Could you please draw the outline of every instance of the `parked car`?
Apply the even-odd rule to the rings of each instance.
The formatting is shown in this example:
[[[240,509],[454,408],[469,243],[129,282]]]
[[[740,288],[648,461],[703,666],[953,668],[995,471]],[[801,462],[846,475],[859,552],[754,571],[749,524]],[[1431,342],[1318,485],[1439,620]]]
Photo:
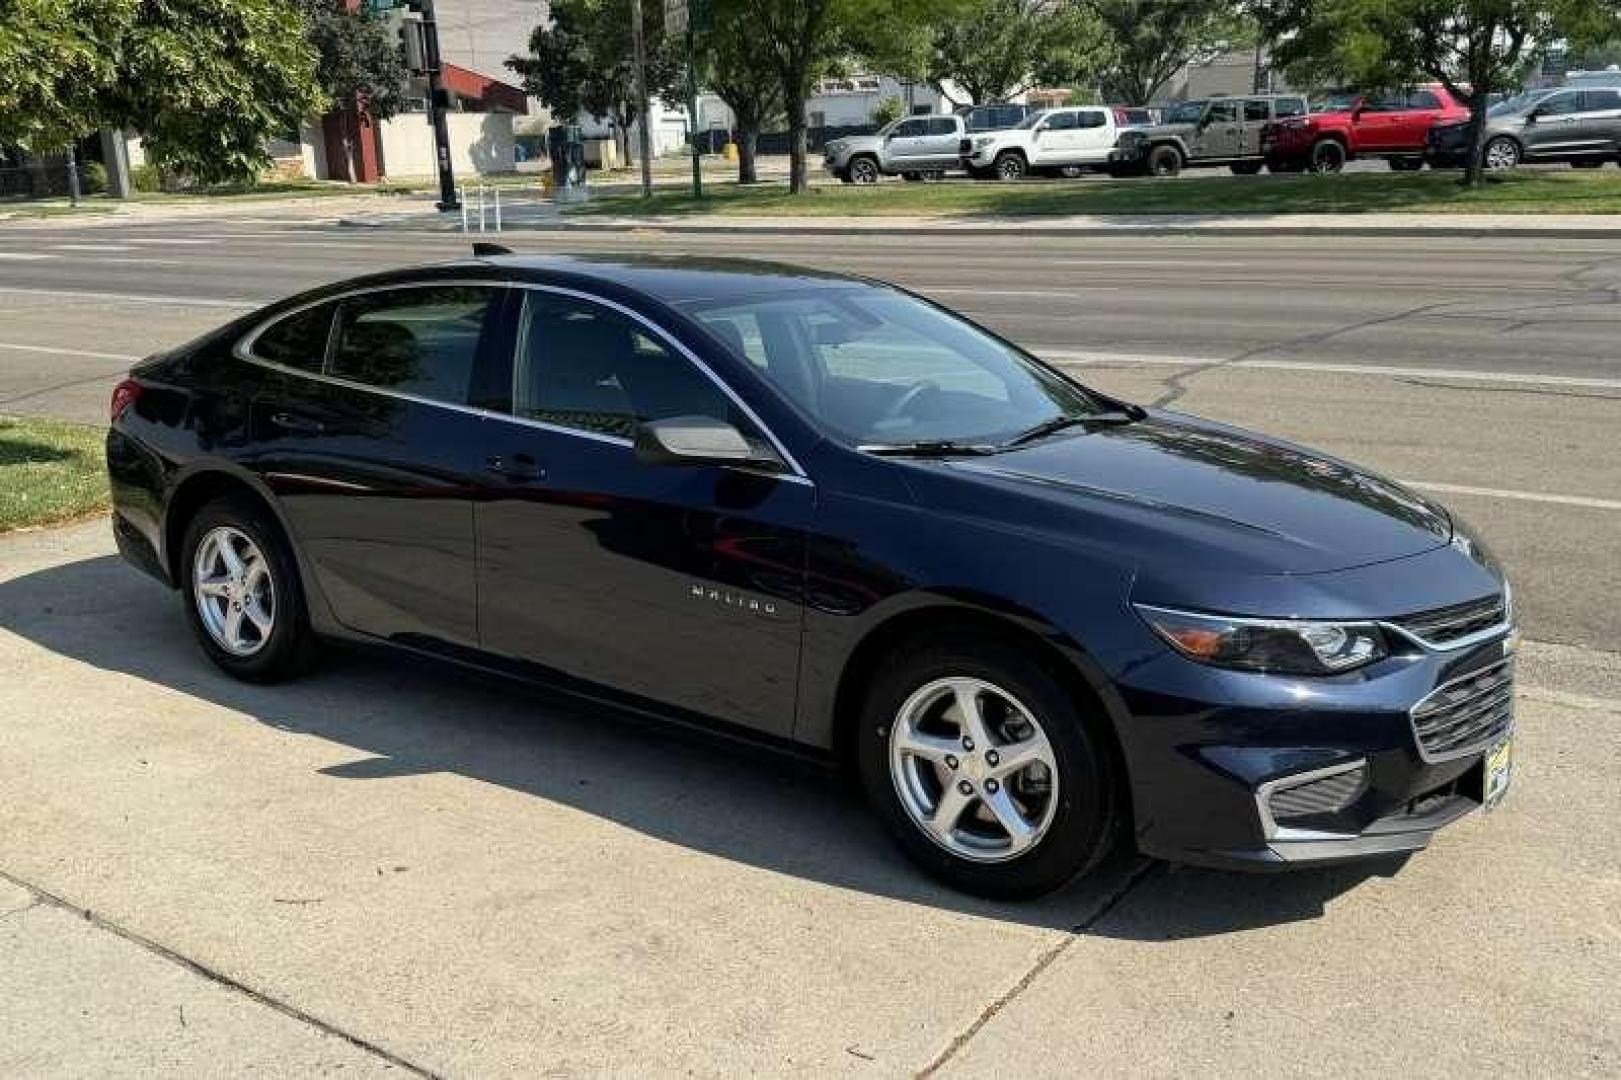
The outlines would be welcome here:
[[[1262,133],[1270,122],[1307,114],[1307,101],[1302,95],[1260,95],[1241,97],[1219,97],[1189,101],[1167,107],[1159,124],[1126,132],[1121,138],[1117,172],[1145,172],[1157,176],[1174,176],[1187,166],[1228,165],[1233,172],[1247,175],[1259,172],[1265,163]]]
[[[1032,106],[1019,103],[1001,103],[965,107],[956,111],[964,118],[968,134],[1008,129],[1017,126],[1034,110]]]
[[[876,183],[883,175],[899,175],[908,180],[919,180],[959,166],[960,150],[968,132],[964,117],[957,115],[928,115],[902,118],[892,122],[873,135],[848,136],[829,141],[824,148],[824,168],[845,183]]]
[[[113,393],[107,449],[116,542],[126,558],[174,588],[204,654],[232,677],[265,682],[301,672],[324,639],[357,642],[543,683],[584,700],[763,740],[851,770],[906,853],[948,882],[983,894],[1024,897],[1056,887],[1123,842],[1166,858],[1230,867],[1281,868],[1414,851],[1449,823],[1500,798],[1511,773],[1514,619],[1507,583],[1480,539],[1428,498],[1367,471],[1293,444],[1098,393],[936,304],[870,280],[749,261],[639,257],[522,257],[484,252],[486,258],[351,279],[276,303],[138,365]]]
[[[1484,166],[1494,170],[1513,168],[1523,161],[1565,161],[1579,168],[1597,168],[1607,161],[1621,161],[1621,87],[1590,86],[1583,88],[1568,87],[1524,92],[1491,107],[1488,113],[1484,147]],[[1470,147],[1467,120],[1438,124],[1429,131],[1424,156],[1432,165],[1458,167],[1467,164]]]
[[[1005,131],[979,134],[968,138],[961,166],[973,177],[1016,180],[1033,173],[1053,173],[1085,167],[1106,167],[1115,155],[1115,145],[1121,130],[1116,109],[1103,106],[1053,108],[1032,113],[1016,127]]]
[[[1315,105],[1309,114],[1277,120],[1264,129],[1262,139],[1267,166],[1274,172],[1310,170],[1325,173],[1340,171],[1348,161],[1365,157],[1384,157],[1396,171],[1411,171],[1422,167],[1428,132],[1435,123],[1467,120],[1470,111],[1438,83],[1408,90],[1336,95]]]

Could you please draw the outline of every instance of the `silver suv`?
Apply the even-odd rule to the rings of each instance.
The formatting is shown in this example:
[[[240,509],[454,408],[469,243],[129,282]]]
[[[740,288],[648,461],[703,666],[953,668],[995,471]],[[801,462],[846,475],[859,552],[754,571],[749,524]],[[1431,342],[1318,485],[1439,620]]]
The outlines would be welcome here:
[[[1487,169],[1510,169],[1524,161],[1567,161],[1577,167],[1597,168],[1607,161],[1621,161],[1621,88],[1611,86],[1568,87],[1524,92],[1492,106],[1488,114],[1484,158]],[[1435,125],[1428,134],[1425,157],[1434,167],[1461,167],[1467,163],[1469,151],[1469,129],[1467,121]]]
[[[959,152],[967,134],[964,118],[956,115],[909,116],[892,122],[874,134],[845,137],[828,142],[824,149],[824,168],[845,183],[875,183],[884,175],[901,175],[911,181],[959,167]]]

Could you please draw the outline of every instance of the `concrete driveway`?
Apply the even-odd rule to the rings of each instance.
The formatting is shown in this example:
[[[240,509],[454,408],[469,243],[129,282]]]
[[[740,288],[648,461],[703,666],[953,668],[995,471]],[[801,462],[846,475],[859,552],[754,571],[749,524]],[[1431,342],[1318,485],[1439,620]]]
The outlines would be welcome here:
[[[917,877],[840,785],[800,766],[647,727],[489,682],[354,654],[336,654],[314,677],[278,688],[247,687],[214,672],[188,638],[175,598],[112,556],[105,522],[0,539],[0,1064],[0,1075],[385,1071],[456,1075],[580,1073],[954,1075],[1421,1074],[1614,1075],[1621,1059],[1621,684],[1612,653],[1532,644],[1524,657],[1516,787],[1501,810],[1460,824],[1407,864],[1254,879],[1118,858],[1096,878],[1036,905],[996,905],[965,899]]]

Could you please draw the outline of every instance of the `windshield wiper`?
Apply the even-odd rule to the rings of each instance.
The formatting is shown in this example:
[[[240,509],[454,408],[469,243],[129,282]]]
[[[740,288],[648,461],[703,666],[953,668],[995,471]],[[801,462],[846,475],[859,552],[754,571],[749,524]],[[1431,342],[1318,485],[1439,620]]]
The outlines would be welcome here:
[[[859,450],[881,456],[947,457],[957,456],[974,456],[994,453],[997,447],[983,444],[961,443],[949,440],[929,440],[906,443],[860,445]]]
[[[1034,426],[1015,436],[1002,445],[1008,447],[1020,445],[1040,439],[1070,427],[1092,423],[1113,424],[1131,423],[1142,418],[1145,414],[1135,406],[1089,414],[1068,414],[1055,417]]]

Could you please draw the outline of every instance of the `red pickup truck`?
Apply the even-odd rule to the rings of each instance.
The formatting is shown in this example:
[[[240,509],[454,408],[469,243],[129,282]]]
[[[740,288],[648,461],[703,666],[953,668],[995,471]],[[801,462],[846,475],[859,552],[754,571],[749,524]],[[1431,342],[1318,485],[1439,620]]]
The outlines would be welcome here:
[[[1378,156],[1386,158],[1393,170],[1406,171],[1421,169],[1428,130],[1436,123],[1467,119],[1470,111],[1438,83],[1404,91],[1373,93],[1335,93],[1314,106],[1310,115],[1276,121],[1263,130],[1262,143],[1267,163],[1272,172],[1337,172],[1352,158]]]

